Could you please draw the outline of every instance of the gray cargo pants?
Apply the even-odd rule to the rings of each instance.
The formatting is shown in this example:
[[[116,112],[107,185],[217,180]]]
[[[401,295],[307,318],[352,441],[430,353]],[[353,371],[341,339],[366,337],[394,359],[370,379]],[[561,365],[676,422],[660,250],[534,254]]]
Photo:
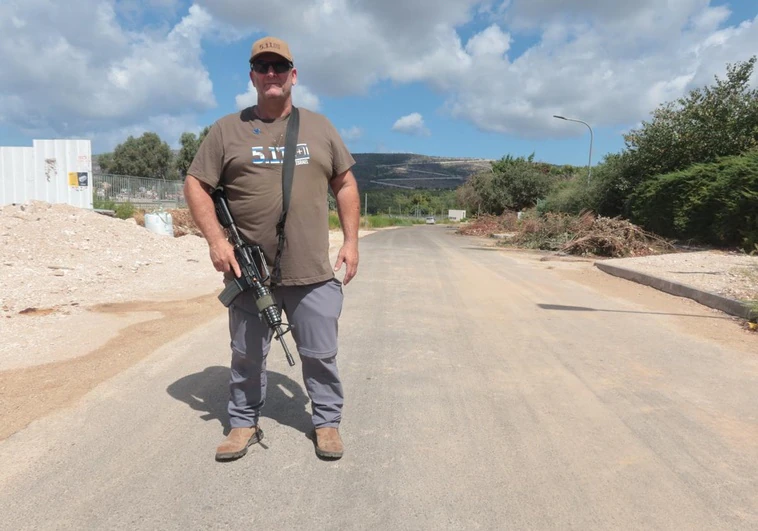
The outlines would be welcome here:
[[[304,383],[311,402],[313,427],[337,427],[340,422],[344,396],[336,362],[338,326],[343,301],[342,284],[338,279],[305,286],[285,286],[276,288],[274,296],[280,308],[286,312],[286,321],[293,326],[292,335],[285,336],[286,340],[293,338],[300,356]],[[229,308],[229,321],[232,355],[230,385],[230,399],[228,405],[231,428],[257,426],[261,407],[265,403],[267,381],[266,360],[271,344],[272,332],[259,316],[251,290],[239,295]]]

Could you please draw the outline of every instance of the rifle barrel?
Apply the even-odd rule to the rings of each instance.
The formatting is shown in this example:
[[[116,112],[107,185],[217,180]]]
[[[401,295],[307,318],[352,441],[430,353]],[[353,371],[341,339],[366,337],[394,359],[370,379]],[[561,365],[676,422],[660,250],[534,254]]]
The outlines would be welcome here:
[[[285,352],[286,357],[289,365],[294,367],[295,362],[283,337],[284,333],[280,326],[276,326],[275,330],[276,334],[275,333],[276,338],[281,344]]]

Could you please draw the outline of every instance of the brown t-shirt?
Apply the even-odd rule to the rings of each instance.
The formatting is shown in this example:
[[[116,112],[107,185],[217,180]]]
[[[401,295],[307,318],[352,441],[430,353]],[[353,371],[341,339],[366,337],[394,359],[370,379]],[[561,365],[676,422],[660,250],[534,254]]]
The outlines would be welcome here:
[[[286,128],[289,117],[272,121],[263,121],[255,115],[252,107],[219,119],[212,127],[200,147],[187,173],[212,187],[224,186],[232,215],[245,241],[260,244],[270,268],[272,271],[277,245],[276,225],[282,212],[282,166]],[[356,163],[328,118],[299,107],[300,123],[290,203],[285,228],[286,243],[281,260],[282,285],[306,285],[331,279],[335,275],[329,262],[328,187],[330,179],[350,169]]]

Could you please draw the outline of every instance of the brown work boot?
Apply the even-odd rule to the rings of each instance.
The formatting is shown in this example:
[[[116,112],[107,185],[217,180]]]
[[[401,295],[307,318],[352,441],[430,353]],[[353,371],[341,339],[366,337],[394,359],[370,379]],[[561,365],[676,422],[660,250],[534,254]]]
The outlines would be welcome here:
[[[257,426],[242,428],[233,428],[223,442],[218,446],[215,457],[217,461],[224,461],[237,459],[245,455],[249,446],[259,442],[263,437],[263,431]]]
[[[343,444],[337,428],[334,427],[315,428],[315,448],[316,454],[320,457],[334,459],[338,459],[342,457],[344,450]]]

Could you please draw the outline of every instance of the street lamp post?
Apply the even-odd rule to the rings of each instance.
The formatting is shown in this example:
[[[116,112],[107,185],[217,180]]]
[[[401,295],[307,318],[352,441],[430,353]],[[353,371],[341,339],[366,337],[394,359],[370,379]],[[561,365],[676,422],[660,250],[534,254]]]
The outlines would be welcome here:
[[[592,148],[594,136],[592,129],[589,124],[581,120],[573,119],[557,115],[553,115],[554,118],[581,123],[588,127],[591,136],[590,143],[589,151],[588,174],[588,185],[591,177],[591,170]]]

